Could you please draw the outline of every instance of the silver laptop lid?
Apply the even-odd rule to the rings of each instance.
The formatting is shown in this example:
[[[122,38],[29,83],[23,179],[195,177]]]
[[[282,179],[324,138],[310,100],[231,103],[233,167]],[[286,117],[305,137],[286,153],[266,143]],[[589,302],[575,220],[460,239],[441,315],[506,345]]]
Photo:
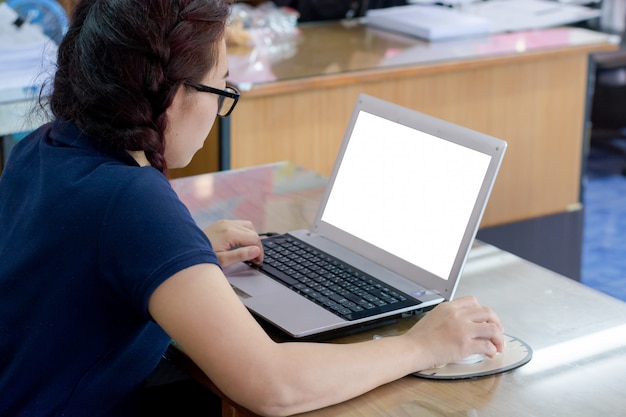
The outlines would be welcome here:
[[[429,289],[437,292],[446,299],[452,299],[468,253],[475,236],[497,173],[506,149],[505,141],[372,97],[362,94],[358,99],[349,123],[312,230]]]

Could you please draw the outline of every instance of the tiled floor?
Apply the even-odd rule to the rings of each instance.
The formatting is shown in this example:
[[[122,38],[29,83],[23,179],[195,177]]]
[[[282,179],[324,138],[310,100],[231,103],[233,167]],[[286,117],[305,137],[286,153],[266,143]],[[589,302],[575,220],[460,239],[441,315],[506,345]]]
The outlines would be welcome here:
[[[622,164],[626,162],[626,158],[618,156],[612,152],[592,147],[588,161],[587,176],[583,197],[585,205],[585,219],[581,279],[583,283],[622,300],[626,301],[626,176],[620,175]]]

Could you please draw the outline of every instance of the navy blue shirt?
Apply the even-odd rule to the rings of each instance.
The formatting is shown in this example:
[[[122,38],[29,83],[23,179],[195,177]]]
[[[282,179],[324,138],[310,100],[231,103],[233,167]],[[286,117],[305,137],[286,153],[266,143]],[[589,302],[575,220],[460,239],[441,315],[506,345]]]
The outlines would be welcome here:
[[[147,308],[149,297],[162,282],[180,270],[199,263],[217,263],[217,258],[205,234],[199,229],[163,174],[151,167],[139,167],[128,154],[115,155],[81,132],[76,125],[58,120],[38,129],[14,147],[0,180],[0,416],[131,416],[142,382],[159,361],[170,339],[150,317]]]

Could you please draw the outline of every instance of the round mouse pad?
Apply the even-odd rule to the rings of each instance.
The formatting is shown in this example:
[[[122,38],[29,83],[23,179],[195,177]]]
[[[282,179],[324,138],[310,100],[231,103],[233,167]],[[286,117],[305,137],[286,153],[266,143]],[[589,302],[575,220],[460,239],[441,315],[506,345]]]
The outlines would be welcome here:
[[[429,369],[420,371],[413,374],[415,376],[428,379],[450,380],[482,377],[504,372],[517,368],[529,362],[532,357],[532,350],[530,346],[521,340],[509,335],[505,335],[506,346],[503,352],[492,359],[487,357],[479,362],[471,364],[449,364],[442,367]]]

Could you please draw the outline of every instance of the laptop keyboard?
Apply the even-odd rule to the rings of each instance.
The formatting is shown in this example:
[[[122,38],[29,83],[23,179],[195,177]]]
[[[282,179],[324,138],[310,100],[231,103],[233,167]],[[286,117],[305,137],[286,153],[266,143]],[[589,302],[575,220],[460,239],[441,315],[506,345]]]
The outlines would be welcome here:
[[[295,238],[285,235],[279,235],[263,239],[264,251],[264,262],[260,265],[252,265],[272,278],[335,314],[347,320],[355,320],[414,305],[417,303],[415,299],[348,265],[318,250]]]

